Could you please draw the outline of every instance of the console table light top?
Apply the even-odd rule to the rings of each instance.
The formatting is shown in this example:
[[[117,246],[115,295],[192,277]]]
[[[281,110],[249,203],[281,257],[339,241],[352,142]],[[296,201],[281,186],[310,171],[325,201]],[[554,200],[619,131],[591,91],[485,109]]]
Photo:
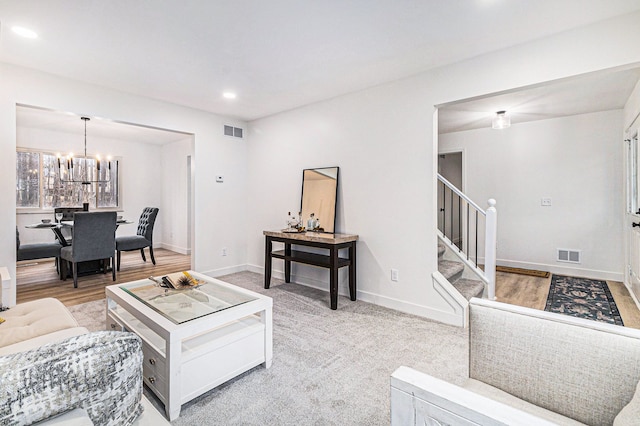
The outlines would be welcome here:
[[[312,232],[295,233],[291,233],[279,231],[263,231],[263,234],[270,237],[283,238],[294,240],[314,242],[321,242],[331,244],[337,244],[354,241],[358,241],[358,235],[352,234],[336,234]]]

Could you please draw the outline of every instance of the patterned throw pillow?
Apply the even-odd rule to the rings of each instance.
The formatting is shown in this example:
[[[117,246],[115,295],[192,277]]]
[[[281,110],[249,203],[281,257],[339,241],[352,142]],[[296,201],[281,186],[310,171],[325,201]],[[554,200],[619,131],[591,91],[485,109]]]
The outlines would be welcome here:
[[[0,393],[0,424],[31,424],[76,408],[84,408],[95,425],[130,425],[142,411],[141,401],[142,389],[142,351],[139,337],[131,333],[105,331],[85,334],[54,343],[44,345],[37,349],[0,357],[0,382],[2,386]]]

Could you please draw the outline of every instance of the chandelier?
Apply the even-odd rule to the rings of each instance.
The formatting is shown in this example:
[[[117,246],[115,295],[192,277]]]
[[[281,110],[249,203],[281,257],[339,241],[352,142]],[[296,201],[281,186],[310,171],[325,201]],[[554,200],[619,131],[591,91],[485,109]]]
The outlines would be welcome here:
[[[90,185],[94,183],[106,183],[111,181],[111,170],[112,166],[110,157],[107,157],[107,169],[106,178],[100,180],[101,162],[100,156],[96,156],[96,166],[95,171],[91,166],[87,157],[87,139],[86,134],[87,122],[91,119],[88,117],[80,117],[84,122],[84,157],[79,159],[79,161],[74,167],[74,158],[71,152],[63,161],[59,153],[57,156],[57,162],[60,182],[65,183],[80,183],[83,185]],[[88,172],[91,167],[91,173]]]

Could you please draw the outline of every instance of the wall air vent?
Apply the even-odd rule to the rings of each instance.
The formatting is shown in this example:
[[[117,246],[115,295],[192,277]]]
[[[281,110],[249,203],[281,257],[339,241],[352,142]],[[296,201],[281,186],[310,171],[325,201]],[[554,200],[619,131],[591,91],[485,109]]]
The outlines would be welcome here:
[[[581,263],[581,250],[565,249],[557,249],[557,261],[562,262],[577,263]]]
[[[243,138],[243,129],[227,125],[224,125],[224,135],[226,136],[230,136],[234,137]]]

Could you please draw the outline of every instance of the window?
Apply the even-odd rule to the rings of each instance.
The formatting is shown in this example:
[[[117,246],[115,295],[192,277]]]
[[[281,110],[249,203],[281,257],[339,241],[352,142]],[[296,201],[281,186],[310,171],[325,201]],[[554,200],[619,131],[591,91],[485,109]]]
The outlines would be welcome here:
[[[57,207],[75,207],[80,206],[85,202],[89,203],[90,208],[120,208],[119,161],[115,160],[103,165],[98,172],[99,180],[110,180],[106,182],[92,183],[84,186],[81,182],[73,183],[67,183],[60,180],[60,170],[58,166],[58,156],[48,152],[18,151],[16,157],[16,171],[17,175],[16,204],[17,208],[39,208],[48,210]],[[76,178],[84,175],[84,158],[72,158]],[[90,179],[95,175],[97,167],[97,159],[87,157],[86,172]],[[63,180],[68,177],[65,166],[63,169]]]
[[[16,206],[29,208],[32,207],[39,207],[40,200],[39,197],[40,158],[38,153],[28,152],[17,152],[16,161]]]

